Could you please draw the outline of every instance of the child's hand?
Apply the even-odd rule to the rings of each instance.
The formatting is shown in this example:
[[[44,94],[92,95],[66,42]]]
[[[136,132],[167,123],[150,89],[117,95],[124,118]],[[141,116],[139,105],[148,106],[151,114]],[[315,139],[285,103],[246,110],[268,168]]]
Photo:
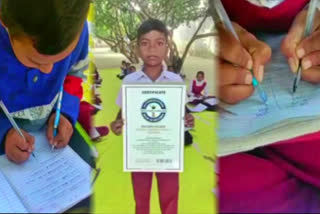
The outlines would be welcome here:
[[[30,154],[31,154],[34,149],[34,141],[35,141],[34,137],[30,135],[26,132],[22,130],[21,130],[26,140],[26,141],[20,136],[18,132],[16,132],[14,128],[11,128],[8,132],[5,139],[5,152],[8,159],[16,163],[22,163],[29,159]]]
[[[304,31],[306,22],[307,14],[307,10],[304,10],[298,14],[294,21],[288,34],[285,38],[282,43],[281,49],[284,54],[288,58],[288,62],[293,73],[297,72],[299,63],[299,59],[302,59],[302,79],[314,83],[320,83],[320,27],[320,12],[317,10],[314,19],[313,29],[311,35],[308,37],[304,38]]]
[[[54,123],[56,113],[55,115],[55,113],[51,115],[51,116],[48,123],[47,135],[48,141],[49,139],[50,144],[55,146],[55,148],[62,148],[68,145],[68,144],[73,133],[73,129],[72,125],[66,117],[61,114],[58,128],[57,135],[56,137],[53,137]]]
[[[194,127],[194,119],[193,115],[189,113],[190,114],[186,114],[185,117],[185,126],[188,127]]]
[[[124,121],[122,119],[118,119],[114,121],[113,121],[110,126],[111,126],[111,129],[114,134],[118,136],[122,134],[122,128],[124,124]]]
[[[240,25],[233,23],[234,28],[240,40],[240,42],[233,36],[231,32],[226,29],[222,25],[218,26],[220,48],[218,73],[219,81],[218,85],[219,87],[219,96],[222,101],[231,104],[235,104],[251,96],[254,91],[252,84],[253,77],[249,69],[253,69],[254,75],[259,82],[262,82],[264,74],[264,65],[268,62],[271,57],[271,49],[267,44],[256,39],[256,37],[241,27]],[[237,67],[233,65],[238,65]]]

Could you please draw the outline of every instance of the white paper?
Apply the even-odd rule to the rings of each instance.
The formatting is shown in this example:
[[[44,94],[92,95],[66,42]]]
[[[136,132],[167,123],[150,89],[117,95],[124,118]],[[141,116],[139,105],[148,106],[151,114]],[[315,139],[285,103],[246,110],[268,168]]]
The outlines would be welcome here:
[[[213,106],[214,105],[218,104],[218,100],[215,98],[208,98],[210,99],[205,99],[205,101],[204,102],[209,104]]]
[[[192,112],[201,112],[207,109],[208,107],[207,106],[200,103],[198,104],[197,105],[193,107],[187,106],[188,109]]]
[[[0,171],[0,212],[3,213],[26,213],[28,212],[23,205],[19,198],[11,187],[2,173]]]
[[[0,156],[0,166],[1,170],[29,212],[38,213],[51,213],[62,212],[70,208],[91,194],[91,186],[90,182],[91,176],[91,170],[89,165],[83,160],[68,146],[62,149],[52,151],[45,135],[45,131],[40,131],[42,132],[31,133],[36,139],[34,152],[35,158],[31,155],[29,160],[21,165],[11,162],[4,156]]]
[[[185,99],[185,86],[181,84],[176,85],[160,84],[129,84],[123,86],[123,117],[125,122],[124,131],[124,171],[132,171],[183,172],[184,125]],[[147,106],[145,110],[150,112],[148,114],[151,119],[165,116],[157,122],[151,122],[143,116],[144,104]],[[162,109],[155,101],[149,105],[145,104],[151,99],[156,99],[161,101],[166,107]],[[145,92],[161,91],[161,94],[146,93]]]

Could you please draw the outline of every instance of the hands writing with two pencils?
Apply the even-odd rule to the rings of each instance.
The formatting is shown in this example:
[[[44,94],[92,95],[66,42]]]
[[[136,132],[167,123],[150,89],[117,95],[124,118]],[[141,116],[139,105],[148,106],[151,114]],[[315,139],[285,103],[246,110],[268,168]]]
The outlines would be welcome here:
[[[14,128],[11,128],[6,135],[4,143],[5,143],[5,153],[8,159],[14,162],[19,164],[24,162],[29,159],[30,155],[34,151],[35,147],[35,138],[31,135],[25,131],[21,129],[22,134],[24,135],[25,140],[20,135]],[[53,125],[55,114],[54,114],[49,118],[47,133],[47,137],[51,145],[53,145],[58,149],[67,146],[73,133],[73,129],[72,125],[67,118],[61,115],[60,121],[58,129],[58,133],[56,137],[53,137]]]
[[[232,24],[240,40],[240,42],[223,26],[219,24],[218,29],[220,42],[219,65],[219,96],[222,101],[231,104],[235,104],[251,96],[254,90],[252,86],[252,75],[249,70],[253,69],[253,75],[259,82],[263,82],[264,71],[264,67],[270,59],[272,52],[270,47],[265,43],[259,40],[253,35],[236,23]],[[302,10],[296,17],[288,33],[282,42],[281,49],[282,53],[287,57],[290,68],[294,73],[297,72],[300,60],[302,67],[302,79],[312,83],[320,83],[320,11],[316,12],[310,36],[305,37],[305,31],[307,15],[308,10]]]

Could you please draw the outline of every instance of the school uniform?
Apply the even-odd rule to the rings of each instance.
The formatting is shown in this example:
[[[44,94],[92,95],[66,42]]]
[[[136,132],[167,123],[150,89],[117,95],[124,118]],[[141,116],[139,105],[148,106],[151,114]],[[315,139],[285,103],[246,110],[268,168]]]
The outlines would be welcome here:
[[[156,175],[158,182],[158,186],[160,202],[160,206],[163,214],[177,214],[178,205],[179,185],[179,173],[160,173],[159,171]],[[136,214],[149,214],[150,210],[150,194],[151,190],[153,173],[151,172],[132,172],[132,182],[134,190],[134,194],[136,205]],[[144,83],[183,82],[180,76],[169,71],[163,70],[161,74],[157,80],[153,81],[141,70],[139,70],[126,76],[123,80],[123,84],[130,83]],[[121,109],[122,105],[122,93],[121,88],[116,102]]]
[[[204,80],[200,81],[196,80],[192,80],[190,84],[188,95],[190,96],[190,100],[189,98],[191,104],[195,104],[195,105],[199,103],[203,100],[203,96],[207,96],[208,95],[208,91],[207,82]]]
[[[226,156],[219,159],[219,213],[320,213],[320,132],[315,133],[284,141],[248,152]],[[245,0],[237,0],[236,4],[230,0],[222,0],[227,12],[231,19],[250,31],[254,32],[261,31],[287,32],[297,14],[308,5],[309,0],[283,0],[279,2],[271,7],[262,6]]]
[[[38,130],[46,124],[49,117],[55,110],[57,100],[61,84],[67,78],[65,83],[67,86],[64,91],[62,100],[61,113],[67,117],[74,126],[78,118],[81,93],[78,88],[73,87],[73,85],[79,85],[80,79],[84,77],[83,73],[88,67],[88,26],[86,22],[84,26],[77,45],[70,55],[58,62],[54,64],[52,71],[48,74],[43,73],[37,69],[24,66],[16,57],[12,49],[8,33],[4,27],[0,24],[0,98],[4,103],[13,117],[17,122],[20,127],[28,132]],[[9,129],[13,127],[3,112],[0,110],[0,144],[4,143],[5,136]],[[3,144],[1,147],[3,152]]]

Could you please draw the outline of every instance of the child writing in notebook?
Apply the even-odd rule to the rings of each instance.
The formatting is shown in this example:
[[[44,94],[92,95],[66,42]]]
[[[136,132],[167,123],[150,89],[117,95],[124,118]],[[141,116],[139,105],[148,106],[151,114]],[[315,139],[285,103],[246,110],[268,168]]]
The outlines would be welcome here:
[[[80,100],[65,88],[63,93],[60,122],[57,136],[53,137],[53,125],[55,117],[55,110],[60,88],[67,76],[69,84],[81,77],[81,73],[87,68],[88,42],[88,29],[86,21],[90,0],[50,0],[46,1],[40,0],[25,1],[13,0],[0,0],[0,98],[6,106],[14,119],[21,128],[26,141],[17,133],[4,113],[0,110],[0,140],[1,152],[6,154],[9,159],[17,163],[21,163],[27,160],[34,149],[34,138],[27,132],[38,130],[47,125],[47,135],[49,143],[57,148],[63,148],[68,144],[73,132],[73,127],[78,117]]]
[[[264,67],[270,59],[272,53],[269,46],[255,37],[254,32],[260,32],[287,33],[280,48],[287,59],[292,72],[296,72],[299,60],[302,60],[302,79],[315,84],[320,83],[320,29],[320,11],[316,12],[312,33],[309,37],[303,38],[303,34],[306,22],[308,0],[280,0],[270,1],[238,0],[236,4],[230,0],[221,0],[226,10],[240,39],[239,43],[228,30],[221,26],[218,27],[220,40],[219,95],[221,100],[231,104],[235,104],[251,96],[254,90],[251,84],[253,76],[247,69],[253,69],[253,74],[259,82],[263,82]],[[320,143],[320,132],[310,134],[257,149],[253,151],[226,156],[219,159],[219,213],[315,213],[320,213]],[[227,61],[239,65],[238,67],[231,66]]]
[[[168,72],[163,65],[163,62],[168,53],[168,31],[165,25],[160,20],[150,19],[143,23],[138,30],[137,42],[138,44],[138,53],[144,64],[142,69],[126,76],[123,82],[126,83],[156,83],[183,82],[180,76],[171,72]],[[162,213],[167,214],[176,214],[177,212],[179,185],[179,177],[178,173],[156,173],[158,184],[160,202]],[[149,213],[150,194],[153,174],[152,172],[132,172],[132,182],[134,190],[134,194],[136,203],[136,214],[145,214]],[[123,120],[121,118],[121,111],[120,111],[115,121],[112,122],[111,127],[112,131],[118,136],[122,133]],[[194,124],[194,119],[191,114],[187,114],[185,118],[185,122],[187,126],[192,127]],[[117,105],[121,108],[122,95],[121,90],[117,100]]]

